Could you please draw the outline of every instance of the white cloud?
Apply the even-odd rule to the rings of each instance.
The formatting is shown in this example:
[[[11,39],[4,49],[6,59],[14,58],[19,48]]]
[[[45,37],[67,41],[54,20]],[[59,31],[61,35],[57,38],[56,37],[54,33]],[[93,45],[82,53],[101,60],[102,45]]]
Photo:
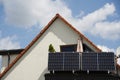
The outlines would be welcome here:
[[[92,30],[92,34],[101,36],[102,38],[106,39],[110,39],[115,40],[120,38],[120,21],[118,22],[109,22],[105,21],[107,22],[101,22],[97,23],[93,29]]]
[[[111,48],[106,47],[108,46],[101,45],[97,45],[98,49],[99,48],[104,52],[115,52],[115,49]]]
[[[76,26],[76,28],[83,32],[87,32],[95,36],[99,36],[103,38],[104,39],[116,40],[120,39],[120,30],[119,32],[120,28],[120,21],[110,21],[112,22],[107,21],[107,19],[110,15],[111,16],[113,17],[115,13],[116,9],[115,10],[115,6],[112,2],[111,4],[108,3],[106,4],[101,8],[91,13],[90,13],[82,18],[83,19],[78,18],[76,19],[72,17],[73,18],[70,18],[72,23]]]
[[[40,23],[42,25],[46,25],[51,18],[57,13],[60,13],[64,15],[65,16],[71,16],[71,10],[67,8],[67,6],[60,0],[54,0],[56,1],[48,0],[11,0],[13,1],[7,0],[3,0],[4,8],[5,8],[6,18],[7,21],[12,24],[26,27],[31,27],[37,23]]]
[[[16,49],[20,48],[20,46],[19,42],[16,41],[16,36],[7,36],[9,37],[0,38],[0,50],[5,49]]]
[[[93,29],[95,24],[98,22],[105,20],[106,20],[106,19],[108,16],[113,14],[115,10],[114,4],[107,4],[109,3],[106,4],[101,8],[91,13],[90,13],[82,18],[83,19],[79,19],[76,24],[77,24],[77,28],[79,25],[79,29],[83,31],[88,31],[89,29],[89,31]]]
[[[120,66],[120,58],[119,59],[118,57],[117,62]]]
[[[118,57],[120,54],[119,51],[120,53],[120,47],[118,47],[116,51]],[[118,58],[117,61],[117,62],[120,66],[120,58]]]
[[[31,27],[36,24],[40,24],[42,26],[46,25],[50,20],[56,13],[59,13],[67,20],[78,29],[82,32],[88,32],[93,35],[98,35],[103,38],[106,39],[114,39],[110,36],[113,35],[115,40],[116,39],[119,39],[119,34],[118,30],[120,27],[118,26],[113,26],[115,23],[115,25],[119,25],[119,20],[118,22],[112,21],[114,22],[108,22],[107,20],[108,16],[111,16],[116,13],[114,12],[116,11],[115,6],[113,3],[107,3],[102,7],[99,9],[94,11],[94,12],[87,14],[89,15],[83,16],[85,11],[80,11],[80,14],[76,15],[76,17],[73,17],[72,14],[72,10],[69,8],[67,6],[63,0],[11,0],[3,0],[4,9],[6,16],[6,20],[8,23],[22,27],[27,27],[25,28]],[[103,26],[104,28],[104,30],[102,30]],[[101,29],[102,31],[102,33],[101,34]],[[102,26],[102,27],[100,26],[101,24]],[[110,28],[109,29],[109,30],[106,29]],[[111,26],[108,26],[109,25]],[[113,28],[114,27],[116,28]],[[104,33],[106,34],[103,34]]]
[[[120,28],[120,21],[110,21],[112,22],[107,21],[107,17],[109,16],[113,16],[115,13],[115,9],[116,11],[114,4],[110,4],[108,3],[106,4],[101,8],[91,13],[90,13],[82,18],[83,19],[76,19],[72,17],[71,20],[71,21],[76,27],[76,28],[80,30],[80,31],[87,32],[95,36],[99,36],[105,39],[117,40],[120,39],[120,30],[119,32]]]
[[[72,14],[72,10],[68,8],[66,4],[61,0],[54,0],[56,1],[50,0],[23,0],[25,1],[21,0],[12,0],[14,1],[7,0],[3,0],[3,2],[5,10],[6,16],[6,20],[11,23],[18,25],[27,26],[25,27],[30,27],[38,22],[40,22],[41,25],[46,25],[51,18],[57,13],[59,13],[63,16],[70,21],[71,21],[72,24],[78,27],[79,25],[80,30],[85,31],[92,27],[93,27],[93,26],[96,22],[104,20],[115,11],[115,8],[113,4],[108,4],[108,3],[101,8],[91,13],[86,16],[85,16],[81,19],[77,17],[73,17]],[[84,13],[82,10],[79,15],[76,16],[80,16],[84,14]],[[28,3],[29,1],[29,5]]]
[[[75,17],[78,18],[82,18],[84,15],[85,14],[84,11],[80,11],[80,13]]]

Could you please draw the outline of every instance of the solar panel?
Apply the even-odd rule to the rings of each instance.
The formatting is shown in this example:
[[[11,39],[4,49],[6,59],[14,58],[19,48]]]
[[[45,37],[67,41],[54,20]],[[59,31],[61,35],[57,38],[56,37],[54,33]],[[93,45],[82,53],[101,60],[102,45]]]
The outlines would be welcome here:
[[[109,71],[107,70],[111,71],[115,70],[114,54],[115,53],[109,52],[94,53],[88,52],[90,53],[86,52],[82,53],[82,55],[78,54],[80,53],[74,52],[76,53],[68,52],[63,53],[59,52],[61,53],[49,53],[48,66],[48,70],[51,71],[71,71],[75,70],[75,71],[79,70],[88,71],[86,70],[93,71]]]
[[[111,52],[107,53],[103,52],[98,54],[98,58],[99,70],[102,71],[108,71],[109,70],[110,71],[115,70],[114,56],[114,53]]]
[[[79,70],[79,53],[65,53],[64,56],[64,70],[66,71]]]
[[[49,53],[48,66],[48,70],[53,71],[51,70],[58,71],[62,71],[63,69],[63,54],[61,53]]]
[[[82,70],[85,71],[87,70],[92,71],[96,71],[97,69],[97,53],[82,53]]]

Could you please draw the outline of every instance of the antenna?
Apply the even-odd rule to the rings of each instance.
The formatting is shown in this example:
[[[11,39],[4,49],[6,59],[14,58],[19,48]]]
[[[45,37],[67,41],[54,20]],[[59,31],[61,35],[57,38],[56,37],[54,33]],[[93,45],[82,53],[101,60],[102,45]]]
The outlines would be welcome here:
[[[116,56],[120,58],[120,46],[119,46],[116,51]]]

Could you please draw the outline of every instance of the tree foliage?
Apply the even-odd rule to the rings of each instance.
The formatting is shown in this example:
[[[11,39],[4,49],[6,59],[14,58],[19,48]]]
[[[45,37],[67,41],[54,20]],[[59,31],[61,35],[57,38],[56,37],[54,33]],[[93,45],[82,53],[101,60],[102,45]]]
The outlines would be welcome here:
[[[55,50],[52,44],[50,44],[49,47],[48,51],[51,52],[55,52]]]

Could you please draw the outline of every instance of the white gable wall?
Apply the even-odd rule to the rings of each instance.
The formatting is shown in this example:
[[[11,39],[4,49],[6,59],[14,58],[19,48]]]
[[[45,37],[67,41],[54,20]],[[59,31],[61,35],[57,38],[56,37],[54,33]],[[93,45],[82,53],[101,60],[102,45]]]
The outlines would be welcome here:
[[[68,26],[59,19],[57,19],[51,26],[42,36],[27,52],[11,69],[3,76],[1,80],[44,80],[44,74],[49,71],[47,71],[48,55],[48,50],[49,44],[53,44],[54,47],[57,52],[61,51],[60,50],[59,46],[61,45],[70,44],[77,44],[77,42],[79,35],[74,32],[71,28],[65,26]]]

